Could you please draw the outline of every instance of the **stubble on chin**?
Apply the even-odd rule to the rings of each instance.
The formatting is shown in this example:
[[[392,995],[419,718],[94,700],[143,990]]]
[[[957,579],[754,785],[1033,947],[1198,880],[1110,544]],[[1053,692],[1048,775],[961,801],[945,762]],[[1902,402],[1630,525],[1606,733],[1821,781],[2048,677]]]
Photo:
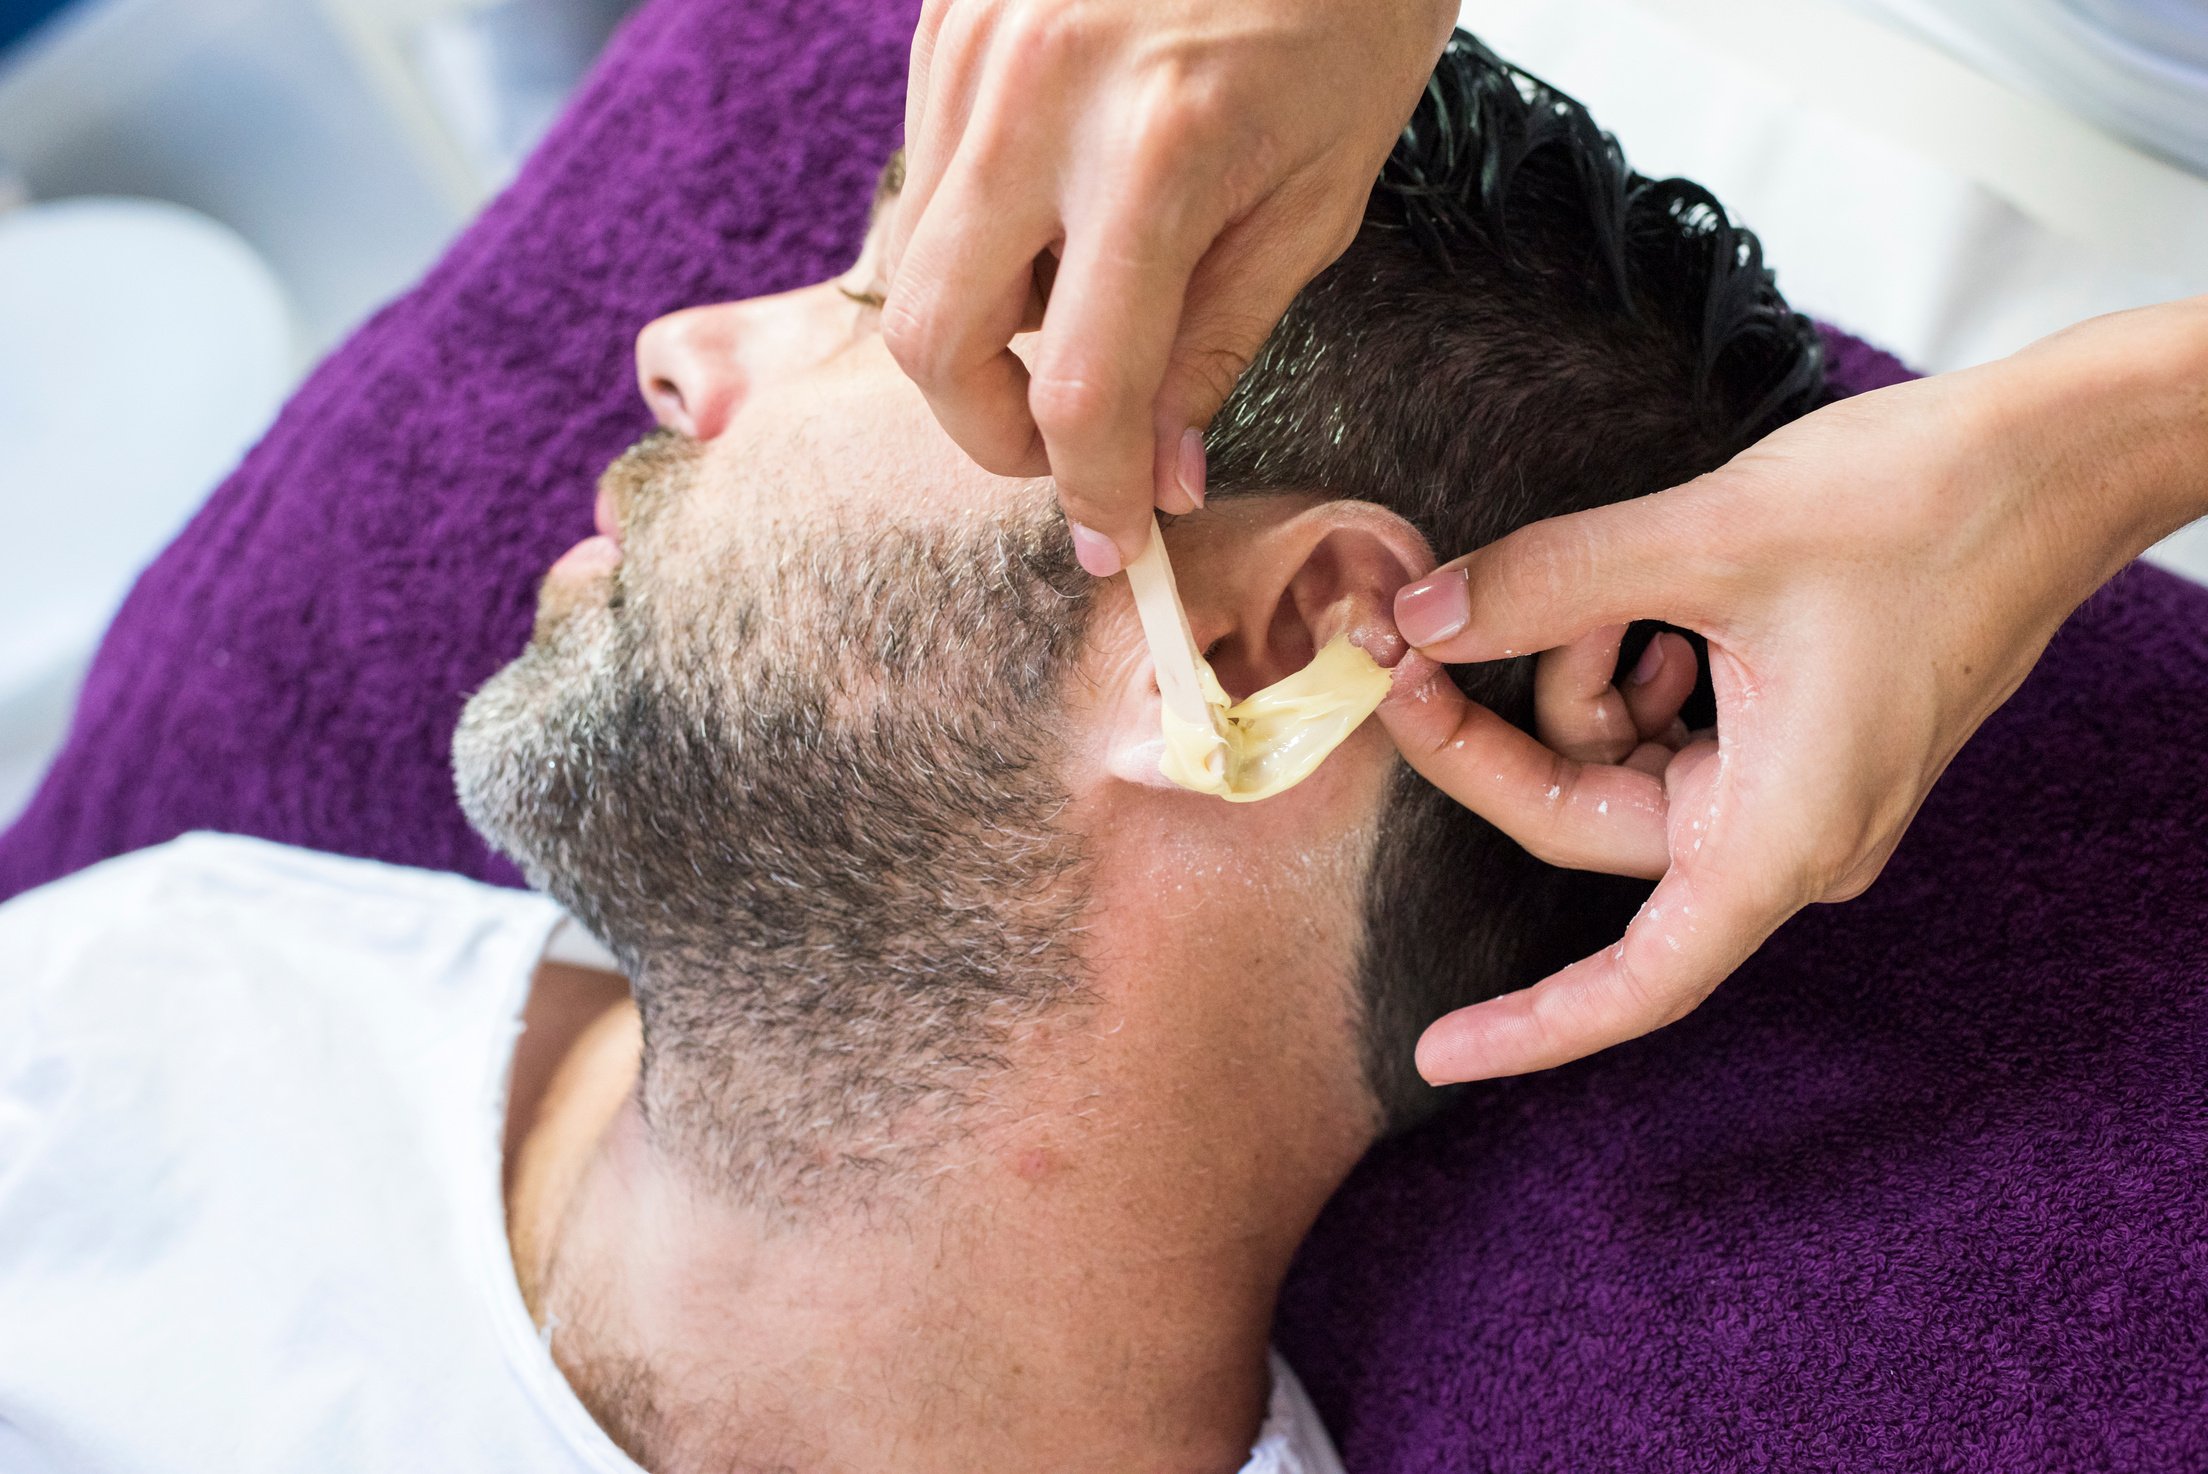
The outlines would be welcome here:
[[[549,573],[540,585],[529,645],[531,650],[554,645],[561,637],[563,630],[585,612],[594,609],[610,613],[621,605],[624,595],[618,571],[569,576]]]

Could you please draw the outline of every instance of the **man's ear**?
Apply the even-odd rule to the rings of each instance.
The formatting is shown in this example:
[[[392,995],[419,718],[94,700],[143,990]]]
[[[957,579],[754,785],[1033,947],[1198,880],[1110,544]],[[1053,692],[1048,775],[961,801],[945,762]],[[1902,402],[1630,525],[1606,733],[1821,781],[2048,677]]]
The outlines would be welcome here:
[[[1403,517],[1369,502],[1278,495],[1232,499],[1178,522],[1165,534],[1195,638],[1229,695],[1238,699],[1301,670],[1328,641],[1346,634],[1385,667],[1393,667],[1405,648],[1391,617],[1394,592],[1436,566],[1424,537]]]
[[[1373,504],[1282,494],[1222,499],[1173,523],[1164,534],[1193,634],[1229,696],[1238,699],[1295,673],[1328,641],[1345,633],[1385,667],[1393,667],[1406,649],[1392,622],[1392,597],[1400,586],[1431,571],[1436,562],[1423,537],[1404,519]],[[1092,687],[1105,771],[1125,782],[1180,800],[1211,806],[1219,801],[1180,790],[1159,772],[1162,741],[1155,671],[1130,602],[1116,611]],[[1257,810],[1286,816],[1285,799],[1232,807],[1241,822],[1253,822]],[[1304,787],[1319,798],[1337,766],[1332,758]],[[1392,741],[1376,740],[1392,755]]]

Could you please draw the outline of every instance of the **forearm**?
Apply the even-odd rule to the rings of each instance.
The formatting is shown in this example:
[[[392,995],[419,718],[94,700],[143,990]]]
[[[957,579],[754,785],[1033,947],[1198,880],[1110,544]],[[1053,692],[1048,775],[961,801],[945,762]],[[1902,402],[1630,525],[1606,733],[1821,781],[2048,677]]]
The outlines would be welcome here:
[[[2077,551],[2099,555],[2089,573],[2095,586],[2162,536],[2208,513],[2208,296],[2091,319],[1987,368],[1998,429],[2042,483],[2061,537],[2077,539]]]

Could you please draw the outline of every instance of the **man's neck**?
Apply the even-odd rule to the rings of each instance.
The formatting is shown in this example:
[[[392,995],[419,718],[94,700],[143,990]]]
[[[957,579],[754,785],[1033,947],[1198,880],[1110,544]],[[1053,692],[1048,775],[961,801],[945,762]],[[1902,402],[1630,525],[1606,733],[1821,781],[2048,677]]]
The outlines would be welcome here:
[[[1200,1068],[1179,1081],[1158,1079],[1158,1051],[1140,1048],[1143,1021],[1117,1018],[1109,1035],[1082,1039],[1077,1071],[1020,1070],[1022,1081],[1056,1080],[975,1131],[966,1150],[864,1199],[803,1216],[710,1193],[657,1149],[636,1103],[638,1040],[633,1026],[584,1033],[529,1138],[539,1149],[514,1194],[514,1239],[521,1276],[562,1369],[607,1430],[659,1474],[703,1467],[914,1474],[985,1469],[1231,1471],[1245,1461],[1268,1397],[1266,1346],[1278,1287],[1305,1228],[1363,1143],[1359,1127],[1282,1097],[1233,1099],[1208,1088]]]

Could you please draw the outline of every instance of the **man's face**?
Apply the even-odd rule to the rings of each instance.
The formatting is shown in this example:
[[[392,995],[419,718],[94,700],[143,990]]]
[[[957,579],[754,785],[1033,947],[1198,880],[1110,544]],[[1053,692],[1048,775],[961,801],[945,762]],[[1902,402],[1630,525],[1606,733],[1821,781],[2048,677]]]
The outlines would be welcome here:
[[[1009,481],[983,473],[948,438],[880,342],[874,266],[886,212],[879,202],[867,249],[847,276],[791,293],[671,314],[639,337],[639,380],[662,425],[603,478],[596,536],[561,558],[547,577],[531,646],[471,699],[454,742],[460,797],[473,823],[609,944],[631,972],[644,1016],[646,1113],[730,1171],[749,1171],[758,1143],[803,1139],[801,1125],[862,1128],[892,1114],[915,1141],[914,1115],[956,1116],[963,1082],[982,1080],[1016,1031],[1047,1010],[1088,995],[1095,965],[1169,974],[1244,1040],[1321,1013],[1346,1040],[1350,1008],[1341,992],[1283,1000],[1258,989],[1299,973],[1348,976],[1382,764],[1338,761],[1302,794],[1244,808],[1178,792],[1156,777],[1156,690],[1130,606],[1080,573],[1046,481]],[[1175,545],[1196,569],[1231,546],[1239,513],[1212,513]],[[1249,604],[1267,632],[1278,590],[1244,597],[1221,577],[1222,600]],[[1291,669],[1310,654],[1301,628],[1277,654]],[[1193,986],[1193,966],[1218,963],[1217,997]]]
[[[628,452],[603,478],[596,536],[564,556],[547,576],[531,646],[471,700],[455,739],[455,771],[470,820],[607,941],[632,973],[646,1025],[646,1104],[660,1123],[709,1154],[737,1135],[773,1140],[788,1123],[741,1119],[763,1110],[880,1110],[925,1102],[942,1059],[986,1056],[1006,1027],[1081,986],[1067,940],[1081,903],[1081,844],[1057,819],[1066,802],[1059,712],[1088,611],[1087,585],[1043,486],[990,479],[962,457],[881,347],[864,289],[848,278],[780,296],[679,313],[646,329],[637,353],[648,396],[666,427]],[[778,1054],[793,1084],[779,1096],[754,1072],[739,1092],[724,1065]]]
[[[918,392],[890,359],[880,337],[880,257],[902,170],[894,160],[877,192],[861,258],[841,276],[787,293],[682,310],[650,323],[639,336],[636,352],[638,386],[660,424],[682,449],[646,441],[643,464],[614,468],[601,484],[597,515],[600,538],[587,540],[554,564],[541,601],[548,617],[604,591],[621,552],[650,562],[648,572],[631,566],[627,579],[723,581],[731,569],[824,539],[866,540],[880,528],[966,536],[988,522],[1042,526],[1050,500],[1046,481],[1011,482],[982,473],[942,432]]]

